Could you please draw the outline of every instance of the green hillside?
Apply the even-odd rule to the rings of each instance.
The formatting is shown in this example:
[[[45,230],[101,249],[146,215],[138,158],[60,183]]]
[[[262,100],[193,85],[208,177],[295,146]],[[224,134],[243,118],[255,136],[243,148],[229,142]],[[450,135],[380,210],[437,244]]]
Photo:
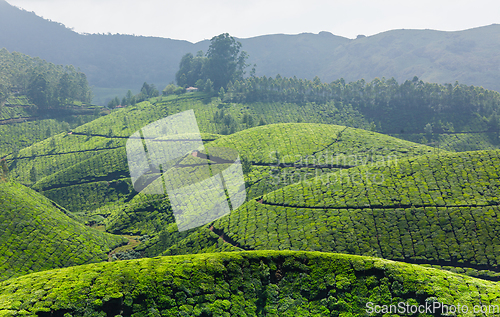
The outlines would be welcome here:
[[[90,121],[94,120],[96,117],[92,115],[80,115],[78,116],[63,117],[63,120],[49,119],[43,119],[32,121],[22,122],[7,124],[0,124],[0,134],[2,137],[2,141],[0,144],[0,157],[6,156],[9,154],[18,155],[20,150],[36,143],[42,141],[62,132],[67,132],[71,129]]]
[[[484,151],[414,157],[380,164],[362,166],[325,175],[319,178],[291,185],[265,195],[259,199],[250,201],[229,215],[214,222],[209,228],[200,228],[193,237],[189,237],[173,246],[165,254],[200,252],[205,248],[215,250],[222,245],[216,237],[240,249],[247,250],[309,250],[379,256],[385,258],[410,262],[496,271],[500,259],[498,218],[499,214],[498,197],[500,184],[498,180],[500,151]],[[205,239],[205,245],[197,245],[198,236],[209,237],[215,235],[214,239]]]
[[[0,182],[0,243],[0,280],[35,272],[51,269],[103,261],[107,260],[107,253],[113,248],[125,242],[123,238],[106,234],[84,226],[74,219],[72,215],[48,199],[32,190],[14,182]]]
[[[74,129],[71,134],[63,133],[54,136],[49,140],[42,141],[19,151],[17,158],[11,155],[7,159],[14,178],[25,185],[32,185],[53,200],[72,211],[92,210],[109,202],[104,196],[127,196],[130,192],[121,193],[121,187],[114,183],[118,188],[107,186],[109,181],[123,181],[116,177],[112,173],[128,169],[125,164],[108,169],[103,169],[103,158],[116,156],[119,147],[123,150],[128,137],[144,126],[172,114],[191,109],[195,110],[201,133],[210,133],[204,136],[204,140],[209,141],[215,138],[214,133],[228,133],[230,129],[241,130],[252,126],[242,122],[242,117],[249,112],[245,104],[221,105],[215,97],[210,104],[204,103],[204,94],[194,94],[177,97],[167,97],[159,98],[117,111]],[[362,119],[350,114],[341,114],[338,108],[332,108],[332,116],[324,117],[320,114],[328,108],[324,106],[300,106],[293,104],[274,104],[270,105],[256,104],[252,108],[254,118],[262,117],[266,123],[283,122],[294,122],[301,116],[305,121],[330,123],[341,122],[357,122],[364,127]],[[99,177],[93,177],[80,172],[75,164],[83,164],[89,166],[85,169],[99,169]],[[87,199],[88,204],[82,205],[80,197],[85,197],[91,188],[99,197]],[[73,177],[61,175],[66,168]],[[64,179],[65,184],[59,184],[59,179]],[[43,179],[56,173],[60,173],[48,179]],[[32,177],[33,168],[36,173],[36,178]],[[120,157],[120,163],[125,161]],[[255,125],[259,121],[255,119]]]
[[[435,302],[446,305],[461,305],[457,316],[477,316],[482,304],[487,317],[499,312],[500,292],[498,284],[443,271],[369,257],[313,252],[290,252],[261,251],[255,252],[208,254],[156,258],[87,265],[32,274],[2,282],[0,286],[0,316],[38,316],[46,314],[80,316],[120,315],[127,316],[344,316],[364,315],[376,305],[397,305],[401,302],[403,307],[425,305],[431,305]],[[414,316],[433,316],[445,315],[446,310],[436,305],[435,314],[414,314]],[[463,306],[467,306],[468,313],[464,313]],[[448,313],[456,308],[449,307]]]
[[[203,94],[192,94],[178,97],[167,97],[159,98],[130,107],[115,111],[111,114],[74,129],[71,134],[61,134],[19,151],[17,159],[12,156],[7,158],[13,176],[20,182],[27,185],[40,182],[34,186],[50,198],[72,211],[91,210],[104,205],[109,201],[102,197],[88,200],[88,205],[82,206],[80,197],[85,197],[90,187],[98,196],[101,192],[114,197],[128,196],[127,189],[123,193],[113,187],[109,188],[107,181],[123,181],[113,175],[114,172],[127,170],[127,166],[122,164],[111,169],[102,169],[102,158],[106,158],[110,150],[110,157],[115,157],[116,149],[124,146],[127,139],[131,134],[148,124],[172,114],[191,109],[195,112],[202,133],[227,133],[231,130],[238,131],[256,126],[261,118],[265,124],[284,122],[296,122],[298,118],[306,122],[349,125],[366,129],[370,126],[363,116],[350,108],[339,103],[318,105],[312,103],[303,105],[283,103],[255,103],[250,106],[243,104],[222,104],[214,97],[211,103],[205,104]],[[99,169],[100,176],[93,178],[79,173],[76,164],[85,164],[92,168]],[[61,176],[65,169],[77,171],[69,173],[75,177]],[[253,117],[253,124],[242,121],[249,116]],[[65,184],[59,184],[57,179],[65,179]],[[212,140],[213,136],[204,136],[206,141]],[[31,177],[33,168],[36,172],[36,178]],[[43,179],[56,173],[60,173],[48,179]],[[120,188],[126,188],[124,183]]]
[[[372,132],[342,126],[300,123],[283,123],[256,127],[219,138],[214,141],[206,143],[206,148],[230,148],[236,150],[244,161],[243,168],[246,187],[246,197],[249,201],[254,198],[296,182],[354,166],[371,163],[382,163],[399,158],[434,153],[434,149],[426,146],[409,142]],[[95,210],[92,214],[109,215],[104,222],[109,232],[156,235],[161,231],[175,234],[175,227],[168,227],[173,220],[168,198],[160,195],[148,195],[140,193],[126,204],[115,204]]]

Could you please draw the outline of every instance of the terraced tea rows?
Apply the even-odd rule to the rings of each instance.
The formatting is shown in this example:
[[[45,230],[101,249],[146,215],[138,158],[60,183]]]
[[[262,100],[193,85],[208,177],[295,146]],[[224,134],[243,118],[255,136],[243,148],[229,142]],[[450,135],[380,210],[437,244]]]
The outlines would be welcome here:
[[[245,173],[246,191],[247,200],[268,192],[316,175],[322,175],[337,170],[371,162],[377,162],[385,165],[387,161],[409,156],[431,153],[435,150],[429,147],[362,130],[331,125],[289,123],[263,126],[250,129],[206,143],[206,149],[230,148],[237,151],[244,160],[243,169]],[[157,195],[147,195],[140,193],[125,205],[117,204],[103,207],[92,213],[110,217],[105,220],[108,231],[113,232],[154,235],[158,233],[158,229],[166,226],[172,221],[170,205],[166,202],[161,204],[154,201],[167,198]]]
[[[69,217],[67,212],[58,208],[55,204],[36,192],[21,185],[11,182],[0,182],[0,242],[0,281],[16,276],[49,269],[103,261],[107,259],[107,253],[114,247],[125,242],[122,238],[88,228]]]
[[[211,230],[233,245],[244,250],[311,250],[327,252],[341,252],[364,255],[375,255],[386,258],[411,262],[497,271],[500,258],[500,229],[498,221],[500,215],[498,196],[500,183],[498,179],[500,151],[485,151],[426,156],[398,160],[396,164],[385,166],[367,165],[329,174],[322,178],[314,179],[289,186],[263,196],[259,201],[250,201],[228,216],[220,219],[212,225]],[[192,253],[188,241],[194,241],[189,236],[169,249],[165,254]],[[362,180],[359,175],[375,175],[384,176],[379,183]],[[207,229],[201,229],[195,234],[208,236]],[[214,244],[209,244],[194,249],[213,248]]]
[[[256,103],[251,106],[240,104],[220,104],[216,98],[206,105],[200,96],[194,94],[177,97],[161,97],[119,110],[74,129],[71,134],[61,134],[20,151],[17,158],[11,156],[7,157],[13,178],[26,185],[31,185],[54,174],[61,178],[63,170],[69,171],[77,177],[63,176],[70,185],[61,186],[55,177],[43,181],[43,185],[36,185],[38,190],[47,191],[51,198],[73,211],[88,211],[109,204],[111,200],[104,197],[111,197],[122,202],[131,198],[135,194],[125,187],[129,186],[120,173],[113,168],[99,173],[107,180],[89,180],[86,174],[75,172],[75,165],[82,164],[99,169],[103,157],[114,155],[108,152],[124,146],[127,139],[131,134],[148,124],[169,115],[194,108],[201,132],[218,132],[227,127],[225,121],[217,119],[222,114],[235,124],[235,131],[242,130],[251,126],[241,121],[244,116],[262,117],[266,123],[271,123],[296,121],[299,117],[306,122],[340,123],[369,128],[361,116],[338,103],[320,105],[308,104],[300,106],[296,104],[275,103],[271,104]],[[359,154],[357,148],[366,153],[366,146],[374,150],[374,155],[390,156],[408,146],[415,150],[407,149],[409,154],[415,155],[425,153],[424,147],[417,150],[418,145],[401,142],[396,145],[395,140],[374,134],[370,136],[354,135],[370,133],[349,129],[343,132],[350,140],[344,139],[341,144],[332,143],[339,132],[338,127],[326,132],[317,145],[307,145],[306,150],[294,147],[298,144],[306,145],[307,141],[315,142],[314,138],[323,133],[319,130],[308,136],[306,128],[300,128],[295,137],[293,130],[299,128],[291,126],[287,128],[283,131],[278,130],[262,132],[272,136],[266,150],[256,151],[256,147],[249,147],[246,151],[243,146],[245,141],[254,144],[269,139],[263,134],[242,134],[240,138],[226,143],[233,143],[242,153],[244,158],[254,152],[259,153],[268,163],[275,163],[270,157],[272,151],[277,150],[284,164],[295,158],[285,156],[289,153],[303,155],[303,159],[311,160],[309,149],[317,152],[316,157],[344,154]],[[258,196],[277,188],[269,185],[278,176],[268,166],[256,167],[256,171],[248,178],[248,185],[253,184],[249,197]],[[304,178],[304,170],[287,169],[283,167],[278,174],[286,179],[278,181],[283,185],[292,183]],[[286,130],[293,135],[286,140],[291,143],[280,142],[279,138],[286,136]],[[107,181],[117,185],[121,189],[109,188]],[[208,135],[203,139],[210,140],[218,136]],[[124,171],[127,166],[121,165],[117,170]],[[267,175],[266,181],[262,181],[259,175]],[[86,196],[90,197],[84,205],[82,198]],[[320,147],[330,145],[328,152]],[[356,118],[355,122],[344,116]],[[272,146],[274,141],[278,142],[276,146]]]
[[[264,195],[263,202],[276,205],[330,208],[345,208],[376,207],[393,208],[403,206],[456,206],[482,206],[497,205],[499,201],[500,183],[498,176],[500,172],[500,151],[479,151],[416,157],[381,164],[362,166],[322,177],[309,182],[304,182]]]
[[[0,283],[0,316],[34,316],[48,314],[58,315],[69,314],[73,316],[103,315],[144,316],[150,315],[229,316],[259,316],[263,315],[284,316],[345,316],[366,314],[371,305],[396,305],[403,302],[403,307],[423,305],[455,305],[447,309],[448,313],[457,309],[456,304],[468,308],[459,310],[457,316],[474,316],[483,309],[486,316],[491,316],[500,311],[500,289],[497,283],[484,281],[448,272],[374,258],[348,255],[312,252],[291,252],[260,251],[255,252],[206,254],[125,261],[88,265],[32,274]],[[436,306],[435,315],[445,315],[446,309]],[[424,313],[417,316],[432,316]]]
[[[64,131],[67,131],[70,127],[69,123],[65,122],[60,122],[53,119],[48,119],[44,120],[40,120],[32,122],[25,122],[21,123],[0,125],[0,134],[2,137],[2,141],[0,144],[0,157],[8,156],[6,155],[15,153],[24,148]]]

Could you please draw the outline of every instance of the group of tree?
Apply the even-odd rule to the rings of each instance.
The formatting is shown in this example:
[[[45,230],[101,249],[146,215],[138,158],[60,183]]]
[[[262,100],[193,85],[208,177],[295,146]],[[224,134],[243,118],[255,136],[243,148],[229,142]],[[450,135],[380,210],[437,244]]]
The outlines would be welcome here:
[[[108,108],[112,109],[118,106],[124,107],[130,105],[134,105],[139,102],[152,98],[159,96],[159,92],[155,85],[144,82],[140,92],[138,94],[134,95],[131,90],[128,90],[127,94],[123,97],[121,99],[117,96],[108,102]]]
[[[92,98],[92,94],[85,74],[79,71],[72,66],[54,65],[38,58],[34,58],[17,52],[10,53],[5,49],[0,49],[0,104],[3,104],[10,96],[26,95],[31,103],[36,105],[39,113],[44,113],[53,111],[68,105],[72,105],[75,101],[83,103],[90,103]]]
[[[302,104],[310,103],[321,104],[334,104],[339,103],[348,104],[379,124],[378,130],[382,132],[394,133],[407,132],[425,132],[431,133],[456,132],[455,128],[463,125],[477,116],[483,124],[482,131],[497,131],[499,127],[498,116],[500,109],[500,93],[482,88],[457,83],[449,84],[426,83],[416,77],[400,84],[394,79],[376,78],[369,83],[363,79],[353,82],[347,83],[342,79],[329,83],[324,83],[317,77],[312,80],[292,78],[284,78],[277,74],[276,78],[251,76],[243,79],[229,82],[223,94],[218,93],[223,102],[247,103],[258,102],[280,102]]]
[[[201,50],[194,56],[190,53],[185,54],[181,59],[179,69],[176,75],[176,81],[178,86],[186,88],[192,86],[208,92],[217,91],[228,86],[229,82],[243,79],[244,71],[247,66],[246,62],[248,55],[245,51],[241,51],[241,43],[237,41],[226,32],[212,38],[210,46],[205,54]]]
[[[316,76],[313,80],[281,77],[278,73],[276,77],[256,77],[254,69],[249,76],[244,77],[247,55],[241,48],[241,44],[228,34],[224,33],[211,39],[211,43],[206,55],[201,51],[194,57],[190,52],[182,57],[176,77],[178,87],[170,85],[165,88],[164,94],[181,93],[182,89],[191,86],[197,87],[199,90],[215,94],[224,102],[246,103],[259,102],[281,102],[301,104],[310,103],[322,104],[333,103],[349,104],[355,109],[371,118],[378,124],[378,131],[396,133],[408,131],[429,132],[454,132],[454,126],[461,125],[475,115],[484,118],[485,130],[498,130],[499,125],[497,113],[500,112],[500,94],[480,87],[468,86],[459,83],[442,85],[442,84],[422,82],[417,76],[400,84],[394,79],[376,78],[369,83],[363,79],[348,83],[341,79],[325,84]]]

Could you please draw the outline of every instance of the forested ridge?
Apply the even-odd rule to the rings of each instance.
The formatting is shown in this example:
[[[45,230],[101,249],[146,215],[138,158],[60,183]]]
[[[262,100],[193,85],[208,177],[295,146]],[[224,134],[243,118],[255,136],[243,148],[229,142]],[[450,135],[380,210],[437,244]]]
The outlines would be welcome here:
[[[326,104],[330,102],[348,104],[361,113],[375,124],[375,128],[378,132],[392,134],[479,132],[498,132],[498,114],[500,110],[500,93],[482,88],[457,83],[444,85],[433,83],[426,83],[416,77],[410,80],[399,83],[394,79],[376,78],[369,82],[363,80],[347,83],[341,78],[330,83],[324,83],[317,77],[313,80],[307,80],[295,78],[283,78],[279,75],[273,78],[251,76],[244,79],[229,82],[224,93],[219,94],[223,102],[232,103],[277,102],[303,104],[311,103],[318,104]],[[479,119],[476,123],[473,119]]]
[[[92,96],[86,75],[71,66],[54,65],[39,58],[34,58],[17,52],[9,53],[5,48],[0,50],[0,105],[4,108],[5,104],[17,105],[15,101],[20,96],[27,96],[30,102],[20,105],[25,106],[34,105],[33,114],[45,114],[56,111],[56,109],[72,105],[76,102],[85,103],[90,103]]]

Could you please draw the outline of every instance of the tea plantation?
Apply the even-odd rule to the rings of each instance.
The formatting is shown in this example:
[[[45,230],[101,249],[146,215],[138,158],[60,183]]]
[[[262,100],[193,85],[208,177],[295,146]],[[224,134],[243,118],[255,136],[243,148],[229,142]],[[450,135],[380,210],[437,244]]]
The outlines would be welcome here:
[[[216,221],[209,229],[203,228],[171,247],[165,254],[177,254],[203,252],[205,248],[214,251],[221,248],[220,241],[205,238],[215,234],[239,250],[302,250],[345,253],[376,256],[409,262],[461,267],[467,269],[497,271],[500,256],[498,195],[500,183],[498,179],[500,151],[481,151],[415,157],[389,162],[385,165],[372,164],[332,173],[285,187],[248,202],[229,215]]]
[[[84,226],[75,219],[70,218],[71,214],[35,191],[14,182],[0,182],[0,280],[3,280],[28,273],[63,267],[103,261],[107,259],[107,253],[113,248],[125,242],[123,238],[94,230]]]
[[[147,124],[176,113],[191,109],[195,112],[205,142],[218,138],[215,133],[227,134],[247,129],[257,125],[259,116],[263,120],[258,124],[267,124],[285,122],[295,122],[299,119],[304,122],[339,124],[368,129],[370,125],[359,113],[342,104],[317,105],[313,104],[302,105],[281,103],[266,104],[256,103],[249,107],[245,104],[223,104],[215,97],[208,105],[201,94],[192,94],[179,96],[159,97],[122,109],[114,111],[110,114],[75,128],[69,133],[61,133],[25,148],[6,158],[13,177],[22,184],[34,185],[48,197],[74,212],[89,211],[108,204],[112,201],[124,202],[131,199],[133,194],[128,187],[129,183],[123,178],[123,173],[128,167],[121,163],[125,157],[117,158],[113,151],[124,146],[129,136]],[[325,147],[338,134],[333,129],[331,134],[323,136],[321,142],[311,148],[320,149],[322,143]],[[77,164],[85,164],[84,170],[99,169],[98,175],[89,178],[87,174],[78,171]],[[104,158],[109,156],[114,165],[110,166],[111,162],[102,167]],[[253,123],[243,120],[249,116],[253,117]],[[286,143],[281,143],[276,149],[287,147]],[[301,140],[291,135],[289,141]],[[261,136],[256,134],[255,142],[260,140]],[[64,183],[59,183],[58,178],[65,178]],[[263,187],[257,194],[269,190]],[[275,139],[283,134],[275,134]],[[301,129],[303,137],[306,131]],[[261,153],[268,157],[270,153]],[[52,179],[43,179],[52,175]],[[235,142],[248,141],[241,139]],[[293,147],[289,148],[297,154]],[[304,141],[313,139],[309,137]],[[316,135],[321,132],[317,130]]]
[[[244,160],[243,167],[246,184],[246,196],[249,200],[266,193],[306,179],[362,164],[373,163],[384,164],[390,160],[411,156],[433,153],[435,149],[422,145],[363,130],[340,126],[302,123],[284,123],[257,127],[221,137],[214,141],[206,143],[206,148],[230,148],[236,150]],[[126,203],[117,203],[94,210],[92,214],[107,217],[104,221],[109,232],[156,236],[160,233],[165,238],[173,242],[185,237],[185,233],[178,234],[175,227],[168,227],[174,221],[168,199],[161,195],[148,195],[140,193]],[[163,251],[169,245],[164,243]],[[152,255],[159,254],[156,250]],[[153,244],[154,240],[147,244]]]
[[[459,312],[457,316],[478,316],[472,310],[473,305],[500,305],[499,279],[500,249],[500,152],[496,130],[474,131],[476,120],[484,128],[487,118],[469,120],[461,134],[451,128],[438,133],[392,134],[400,138],[373,132],[380,124],[371,122],[357,109],[340,101],[291,103],[283,102],[233,103],[199,93],[153,98],[67,130],[67,125],[49,120],[40,125],[24,123],[16,127],[37,134],[48,126],[44,136],[29,141],[18,137],[0,150],[9,156],[2,163],[0,194],[0,316],[110,316],[365,316],[368,301],[382,306],[402,302],[413,305],[436,303],[468,305],[469,312]],[[180,232],[168,195],[134,191],[127,160],[126,142],[133,133],[155,121],[192,108],[196,115],[205,150],[180,157],[174,167],[148,184],[147,190],[169,179],[177,187],[218,174],[236,159],[229,154],[214,155],[220,149],[230,149],[240,156],[247,200],[227,215],[202,226]],[[191,197],[186,204],[207,212],[215,202]],[[1,127],[6,136],[16,136],[20,130]],[[196,166],[210,164],[210,172],[204,176]],[[10,144],[22,144],[25,148],[11,151]],[[500,314],[499,310],[478,315],[492,316]],[[454,315],[417,313],[413,316]],[[371,316],[397,316],[394,312]],[[96,263],[142,257],[136,260]],[[133,243],[126,245],[125,233]],[[483,151],[454,152],[466,149]],[[211,189],[198,188],[202,194]]]
[[[500,289],[497,283],[480,280],[444,271],[370,257],[314,252],[268,251],[206,254],[154,258],[87,265],[37,273],[5,281],[0,283],[0,316],[117,316],[344,316],[366,315],[368,302],[380,305],[396,305],[400,303],[411,306],[439,304],[468,306],[467,314],[461,307],[458,316],[476,316],[473,309],[486,311],[485,316],[493,316],[494,309],[500,305]],[[439,316],[443,310],[437,309],[435,314],[418,313],[413,316]]]

